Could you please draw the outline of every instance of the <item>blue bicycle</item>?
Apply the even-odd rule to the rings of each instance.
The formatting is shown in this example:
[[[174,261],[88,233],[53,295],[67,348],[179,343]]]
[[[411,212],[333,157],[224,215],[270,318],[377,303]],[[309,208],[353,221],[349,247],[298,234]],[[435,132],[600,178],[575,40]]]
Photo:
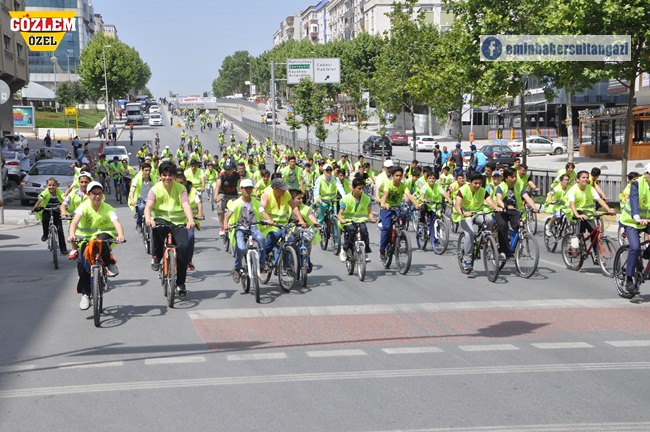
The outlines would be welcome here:
[[[310,271],[310,265],[309,250],[307,245],[311,243],[314,238],[314,232],[312,227],[306,228],[301,228],[296,226],[290,232],[293,236],[293,246],[296,252],[297,262],[297,276],[303,287],[307,287],[308,275]]]
[[[443,213],[442,203],[424,201],[421,205],[433,205],[434,207],[427,217],[426,222],[419,222],[416,226],[416,242],[419,249],[425,251],[430,240],[435,254],[442,255],[446,250],[449,244],[450,228]]]
[[[292,232],[293,224],[288,224],[283,226],[277,225],[277,228],[283,231],[283,234],[271,252],[266,254],[266,259],[268,272],[262,275],[262,283],[267,284],[270,280],[272,272],[278,275],[280,285],[283,291],[289,292],[296,281],[298,268],[297,267],[298,258],[292,244]]]

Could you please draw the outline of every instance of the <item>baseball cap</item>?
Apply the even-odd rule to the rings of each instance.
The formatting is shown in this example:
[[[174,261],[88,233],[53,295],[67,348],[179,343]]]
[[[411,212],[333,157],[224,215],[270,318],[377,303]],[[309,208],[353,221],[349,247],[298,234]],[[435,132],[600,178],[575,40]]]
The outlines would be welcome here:
[[[168,145],[164,148],[169,149],[169,146]]]
[[[333,169],[332,165],[328,163],[327,163],[323,166],[323,170],[332,169]]]
[[[461,143],[459,142],[457,142],[456,145],[456,147],[461,147]]]
[[[329,152],[328,157],[333,157],[333,155],[334,154],[330,153]]]
[[[477,147],[475,147],[477,146],[472,144],[470,147],[470,149],[475,150],[476,150]]]
[[[89,183],[86,190],[88,191],[88,192],[92,190],[93,188],[98,187],[103,191],[103,187],[102,184],[96,181],[93,181]]]
[[[650,173],[650,163],[649,163],[645,166],[644,171],[644,173]]]
[[[242,179],[240,183],[240,188],[253,187],[254,187],[252,180],[248,179]]]
[[[275,178],[277,179],[273,179],[271,183],[271,187],[274,188],[285,190],[285,191],[290,189],[290,186],[284,182],[281,178]]]
[[[394,166],[394,165],[393,161],[389,159],[384,162],[383,166],[387,168]]]
[[[81,173],[80,171],[78,178],[85,177],[89,178],[92,182],[92,177],[90,173],[83,171]]]

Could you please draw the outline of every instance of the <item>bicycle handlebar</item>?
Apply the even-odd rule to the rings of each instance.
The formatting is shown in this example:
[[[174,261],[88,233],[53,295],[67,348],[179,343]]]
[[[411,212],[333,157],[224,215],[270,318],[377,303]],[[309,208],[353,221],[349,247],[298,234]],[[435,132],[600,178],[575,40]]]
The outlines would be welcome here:
[[[103,239],[95,238],[93,240],[102,242],[108,244],[116,243],[120,243],[115,239]],[[75,237],[73,242],[75,243],[79,243],[83,242],[90,241],[82,237]],[[127,239],[123,239],[125,240],[121,243],[126,243]]]
[[[264,220],[254,222],[250,223],[238,223],[230,225],[229,225],[228,229],[236,229],[240,228],[245,229],[249,229],[254,225],[268,225],[268,221]]]

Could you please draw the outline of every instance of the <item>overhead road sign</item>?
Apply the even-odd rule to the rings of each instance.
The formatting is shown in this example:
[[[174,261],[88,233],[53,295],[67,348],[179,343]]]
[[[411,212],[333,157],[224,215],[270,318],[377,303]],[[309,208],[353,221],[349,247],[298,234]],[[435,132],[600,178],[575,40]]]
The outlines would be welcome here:
[[[314,60],[314,82],[321,84],[329,84],[331,83],[336,84],[340,83],[340,58],[318,58]]]
[[[313,80],[313,73],[314,59],[306,59],[287,59],[287,84],[298,84],[302,78],[306,76]]]

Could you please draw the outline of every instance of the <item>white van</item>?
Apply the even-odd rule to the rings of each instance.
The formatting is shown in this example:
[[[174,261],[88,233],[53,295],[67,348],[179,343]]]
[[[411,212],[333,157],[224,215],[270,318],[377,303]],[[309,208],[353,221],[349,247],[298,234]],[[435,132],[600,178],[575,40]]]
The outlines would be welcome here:
[[[142,107],[140,103],[135,102],[133,103],[127,103],[125,107],[125,111],[127,119],[127,123],[137,123],[141,125],[143,124],[144,118],[142,111]]]
[[[271,111],[266,111],[263,116],[265,124],[273,124],[273,112]],[[276,124],[278,124],[280,123],[278,119],[277,113],[276,111],[275,120]]]

